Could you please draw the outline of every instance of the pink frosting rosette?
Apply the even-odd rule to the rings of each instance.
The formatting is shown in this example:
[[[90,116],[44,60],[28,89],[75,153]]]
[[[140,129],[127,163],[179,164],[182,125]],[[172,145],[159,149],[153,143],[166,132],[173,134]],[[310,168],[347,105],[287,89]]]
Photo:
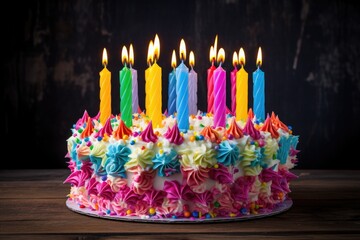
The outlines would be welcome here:
[[[91,177],[92,173],[93,173],[92,164],[90,161],[82,161],[81,171],[84,172],[87,179]]]
[[[207,190],[208,191],[206,191],[202,193],[196,193],[194,196],[193,200],[195,204],[195,209],[203,214],[209,212],[211,207],[211,203],[213,200],[213,196],[211,192]]]
[[[168,198],[170,202],[175,202],[179,200],[183,200],[187,201],[192,199],[194,196],[194,194],[188,185],[184,184],[180,184],[178,181],[174,180],[172,181],[165,181],[164,184],[164,190],[167,194],[167,198]]]
[[[182,175],[183,173],[183,178],[185,179],[187,184],[192,188],[196,187],[204,183],[209,177],[209,169],[200,167],[197,169],[190,167],[186,167],[182,166],[181,169]]]
[[[149,206],[153,207],[157,207],[161,206],[163,202],[165,197],[166,197],[166,192],[159,190],[152,189],[145,192],[145,195],[143,199]]]
[[[156,173],[156,171],[152,170],[143,170],[139,167],[138,166],[138,171],[133,175],[132,180],[133,178],[133,183],[132,188],[136,194],[143,195],[146,191],[150,190],[153,186],[153,181],[155,177]]]
[[[110,186],[113,192],[117,193],[123,186],[127,184],[127,179],[120,177],[116,177],[112,179],[110,179],[112,180],[108,179],[106,181]]]
[[[261,138],[261,135],[259,131],[255,129],[254,125],[250,118],[251,117],[249,117],[244,127],[243,132],[244,133],[251,136],[254,140],[257,140]]]
[[[252,187],[252,186],[255,181],[255,177],[253,176],[242,176],[238,178],[237,178],[231,188],[232,196],[234,200],[244,202],[248,200],[248,198],[249,192]]]
[[[97,196],[98,192],[97,190],[97,186],[98,182],[97,182],[96,178],[90,178],[90,179],[85,187],[86,187],[86,191],[87,190],[89,195],[93,195]]]
[[[105,123],[103,127],[96,133],[94,137],[96,138],[99,137],[104,137],[105,134],[109,135],[107,136],[111,136],[111,135],[113,131],[111,124],[110,118],[108,118]]]
[[[157,135],[154,134],[152,125],[152,121],[150,121],[146,128],[141,132],[139,136],[141,137],[142,141],[147,142],[151,142],[155,143],[156,142],[158,138]]]
[[[233,176],[228,170],[228,168],[221,164],[218,164],[218,168],[211,168],[209,174],[210,178],[215,180],[222,184],[226,184],[234,182],[233,181]]]
[[[96,187],[98,193],[98,197],[99,196],[105,199],[109,200],[113,200],[114,196],[115,198],[115,194],[112,190],[110,186],[107,182],[101,182],[103,183],[98,183]]]
[[[169,127],[164,135],[164,137],[171,143],[175,143],[173,144],[179,145],[183,143],[184,139],[182,135],[181,136],[180,131],[176,122],[173,127],[170,129]]]
[[[85,185],[85,182],[87,178],[87,174],[85,172],[81,171],[75,171],[77,172],[72,172],[66,179],[64,182],[65,183],[69,183],[77,187],[80,187]]]

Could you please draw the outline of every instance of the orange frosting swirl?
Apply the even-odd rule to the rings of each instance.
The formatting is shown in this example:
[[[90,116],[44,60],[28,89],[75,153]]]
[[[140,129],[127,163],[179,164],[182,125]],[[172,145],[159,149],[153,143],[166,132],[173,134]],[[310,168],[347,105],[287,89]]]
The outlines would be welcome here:
[[[279,136],[279,134],[273,125],[272,125],[270,117],[268,116],[265,121],[264,125],[260,128],[261,131],[265,131],[270,133],[273,138],[278,138]]]
[[[90,136],[92,133],[94,129],[94,127],[92,123],[92,121],[90,117],[88,117],[85,129],[83,131],[81,134],[81,138],[85,138]]]
[[[121,118],[119,121],[119,125],[117,129],[114,132],[113,130],[113,135],[116,140],[123,139],[123,138],[125,135],[130,136],[132,133],[131,129],[129,128],[125,125],[123,120]]]
[[[207,139],[208,139],[212,142],[217,142],[221,140],[218,132],[209,126],[207,126],[201,131],[201,135],[202,135]]]
[[[289,132],[289,130],[287,126],[280,120],[278,116],[276,116],[274,120],[272,122],[275,128],[278,129],[280,128],[287,132]]]
[[[236,139],[242,138],[244,134],[243,133],[241,129],[237,124],[235,118],[232,119],[234,120],[232,120],[230,125],[228,129],[226,130],[227,134],[230,134]]]

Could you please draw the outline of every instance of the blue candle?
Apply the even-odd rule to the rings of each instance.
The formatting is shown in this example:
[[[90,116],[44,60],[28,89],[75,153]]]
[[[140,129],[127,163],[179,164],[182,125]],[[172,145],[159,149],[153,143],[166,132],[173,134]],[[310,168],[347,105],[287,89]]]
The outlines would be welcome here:
[[[172,72],[169,73],[168,95],[168,114],[171,115],[175,113],[176,111],[176,74],[175,76],[176,59],[175,50],[173,50],[172,56],[171,65],[173,68]]]
[[[189,127],[189,121],[188,92],[188,74],[189,70],[188,69],[184,63],[184,61],[186,58],[186,52],[185,43],[183,39],[182,38],[180,45],[180,57],[181,61],[180,65],[176,68],[176,92],[177,96],[176,101],[177,116],[177,120],[178,126],[181,131],[187,131]]]
[[[260,121],[264,121],[265,119],[265,80],[264,73],[260,68],[262,61],[262,57],[261,48],[259,48],[257,59],[257,64],[258,68],[257,69],[253,74],[253,109],[256,119]]]

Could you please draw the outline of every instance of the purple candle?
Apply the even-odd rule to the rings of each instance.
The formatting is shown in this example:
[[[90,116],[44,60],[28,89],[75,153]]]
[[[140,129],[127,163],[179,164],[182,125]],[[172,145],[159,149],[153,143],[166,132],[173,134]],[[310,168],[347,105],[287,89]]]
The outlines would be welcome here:
[[[129,55],[129,61],[131,73],[132,79],[132,111],[133,113],[137,113],[138,111],[138,85],[137,74],[137,70],[133,69],[132,67],[134,63],[134,53],[132,44],[130,44]]]
[[[197,115],[197,74],[194,70],[193,68],[195,64],[195,60],[194,53],[191,51],[189,55],[189,63],[191,67],[191,69],[189,73],[189,114]]]

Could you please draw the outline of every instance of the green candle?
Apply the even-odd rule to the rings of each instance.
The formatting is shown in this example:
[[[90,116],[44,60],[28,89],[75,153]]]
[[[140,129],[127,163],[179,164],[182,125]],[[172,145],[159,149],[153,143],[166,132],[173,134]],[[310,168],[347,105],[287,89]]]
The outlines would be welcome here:
[[[119,74],[120,84],[120,106],[121,118],[124,122],[127,127],[131,127],[132,125],[132,81],[131,72],[129,68],[127,67],[128,59],[128,53],[126,47],[124,46],[122,50],[122,62],[124,66],[122,70],[121,70]]]

